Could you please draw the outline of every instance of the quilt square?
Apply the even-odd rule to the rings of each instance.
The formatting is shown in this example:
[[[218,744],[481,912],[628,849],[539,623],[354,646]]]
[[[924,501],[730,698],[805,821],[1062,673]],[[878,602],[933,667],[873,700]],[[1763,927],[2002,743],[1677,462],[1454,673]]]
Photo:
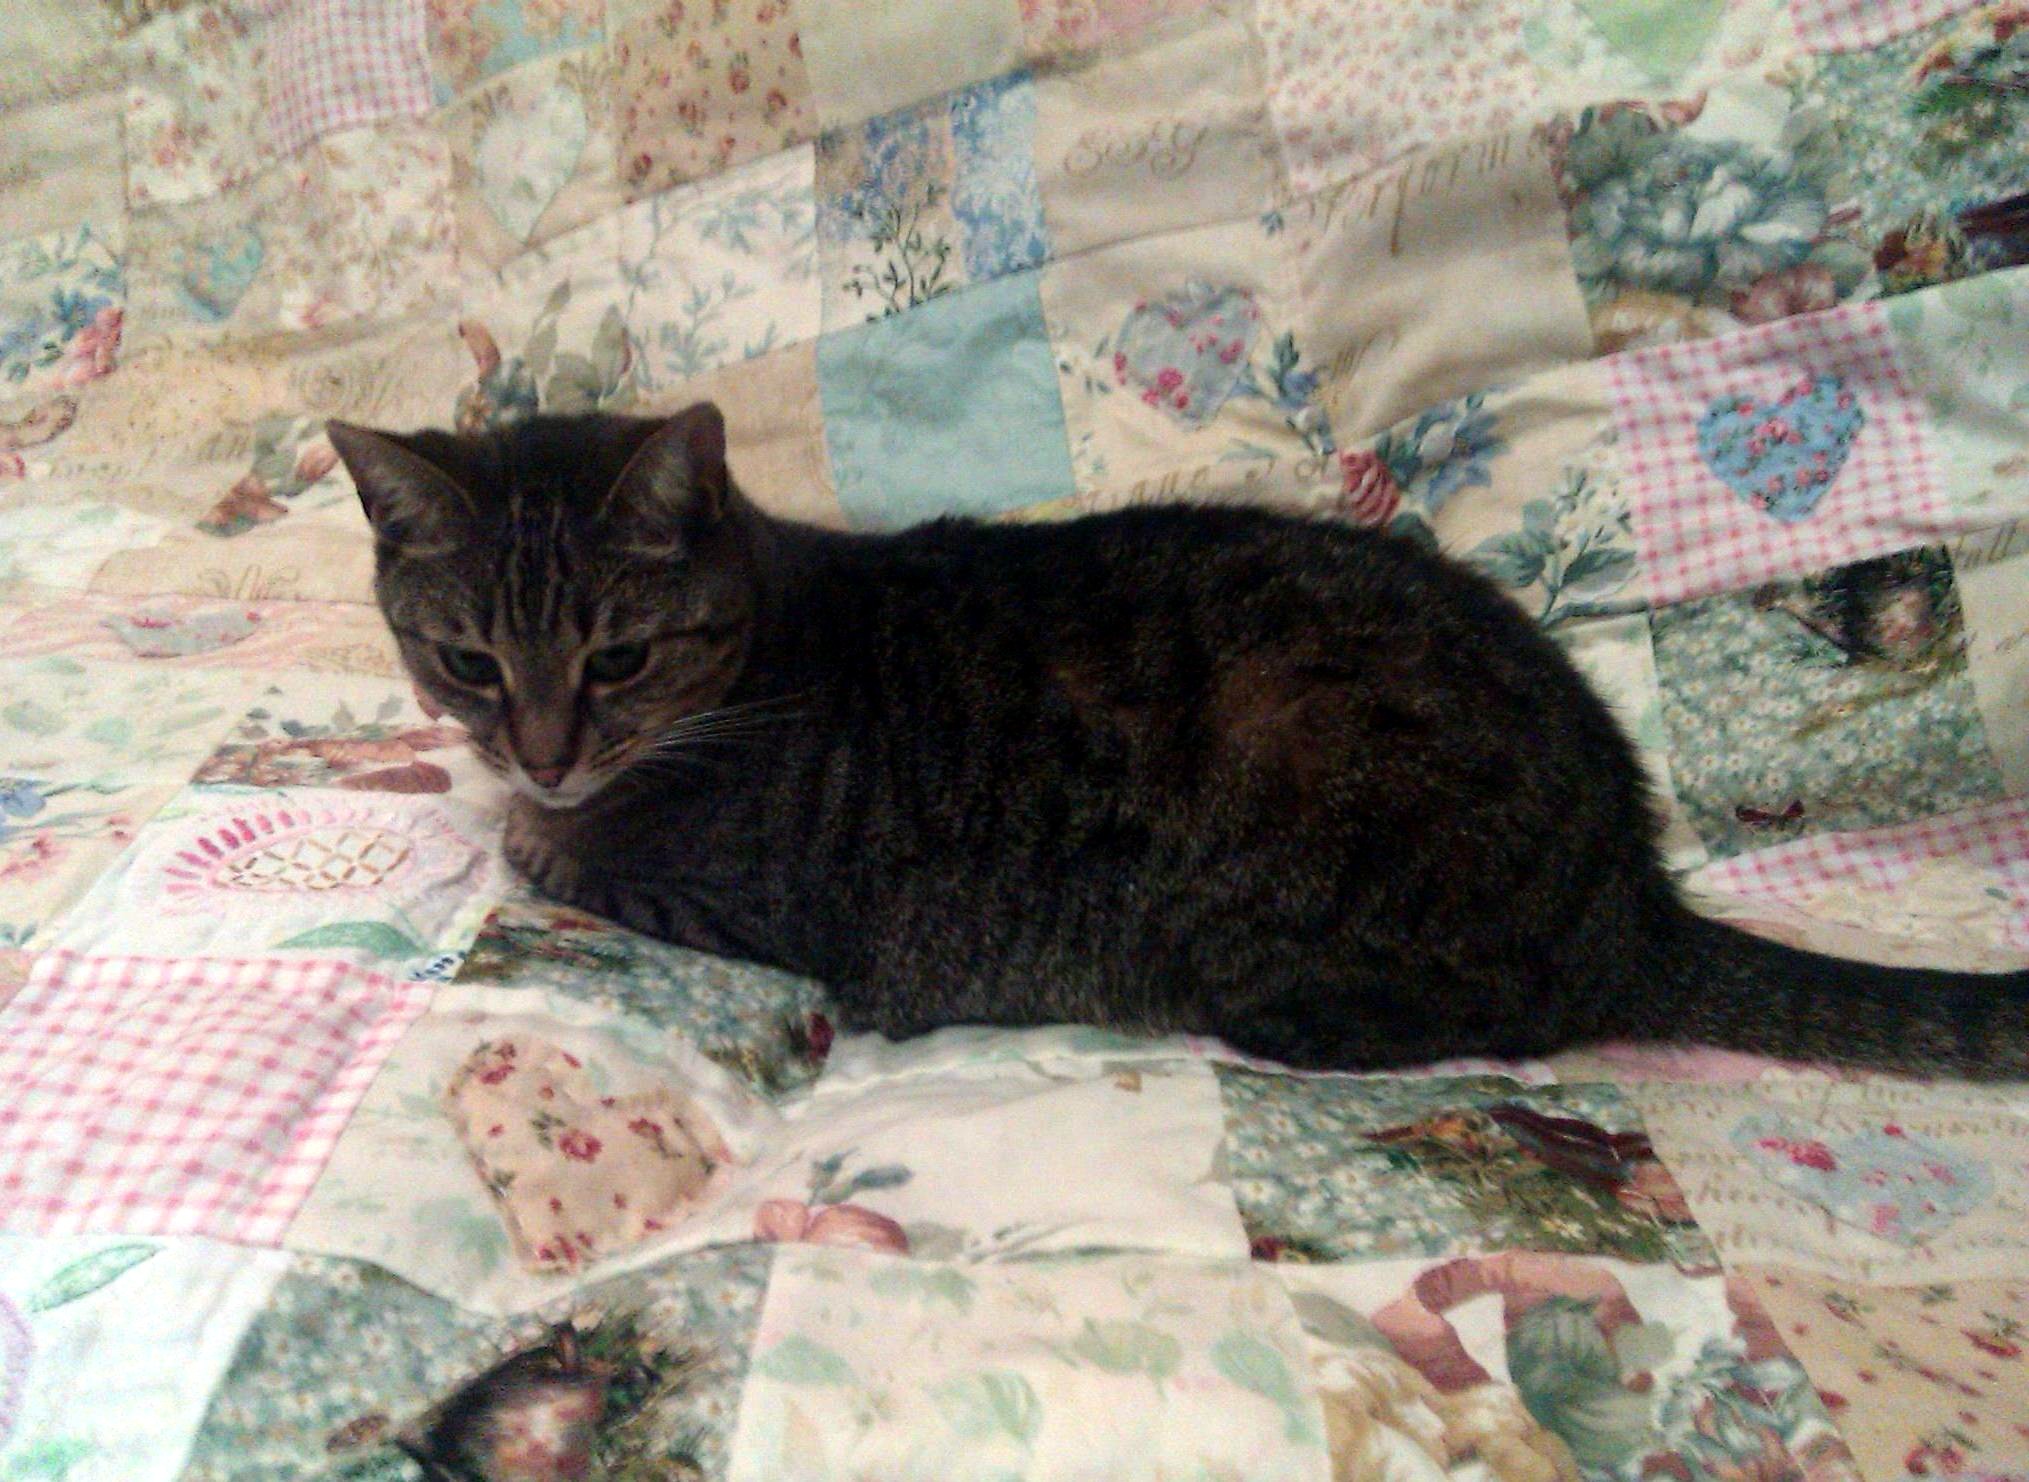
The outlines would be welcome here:
[[[823,337],[817,349],[819,384],[838,497],[850,519],[858,526],[898,526],[945,513],[995,514],[1065,496],[1073,488],[1062,413],[1035,273],[1013,275],[935,299],[911,311]]]
[[[1550,149],[1541,131],[1514,130],[1455,141],[1396,166],[1283,205],[1271,217],[1300,297],[1299,335],[1322,377],[1320,398],[1342,443],[1369,436],[1445,401],[1590,360],[1594,350],[1555,187]]]
[[[88,223],[110,228],[120,219],[125,209],[122,154],[106,142],[118,138],[125,98],[119,90],[91,91],[45,105],[11,108],[4,137],[0,137],[0,215],[11,239]],[[10,48],[9,67],[22,65]]]
[[[439,99],[463,92],[488,79],[537,59],[593,45],[605,32],[606,0],[401,0],[408,6],[422,5],[427,11],[430,53],[437,70]]]
[[[277,1252],[254,1252],[219,1242],[186,1240],[156,1243],[118,1236],[52,1240],[26,1236],[0,1236],[0,1400],[0,1466],[10,1478],[57,1482],[180,1477],[188,1447],[241,1339],[262,1309],[288,1258]],[[80,1412],[93,1417],[81,1441]]]
[[[1778,321],[1712,340],[1674,343],[1624,353],[1608,360],[1634,529],[1653,601],[1671,603],[1845,564],[1918,544],[1943,524],[1947,507],[1933,469],[1926,418],[1880,307],[1863,303]]]
[[[544,242],[617,209],[623,197],[615,171],[611,110],[600,92],[600,77],[577,58],[559,57],[521,68],[478,89],[442,114],[443,131],[449,136],[461,251],[497,266],[531,245]]]
[[[859,129],[824,134],[817,149],[818,241],[824,279],[824,320],[837,327],[902,311],[959,288],[1039,265],[1049,254],[1033,155],[1036,114],[1035,91],[1026,73],[1014,73],[906,111],[876,118]]]
[[[637,202],[616,217],[620,274],[627,290],[624,312],[636,352],[629,373],[639,393],[660,398],[688,378],[816,338],[821,323],[811,147],[779,152],[710,180]],[[736,423],[742,413],[729,406]]]
[[[1319,6],[1307,0],[1265,0],[1254,14],[1268,66],[1270,104],[1294,190],[1307,193],[1378,167],[1427,145],[1464,134],[1507,130],[1524,118],[1522,102],[1539,90],[1522,34],[1531,9],[1520,0],[1456,0],[1445,6],[1386,4]]]
[[[1803,833],[1890,825],[1995,799],[2005,790],[1988,742],[1977,692],[1968,678],[1962,606],[1950,558],[1937,546],[1848,565],[1793,581],[1686,602],[1651,612],[1650,625],[1679,802],[1715,856],[1748,852]]]
[[[2029,42],[2016,4],[1990,3],[1971,8],[1959,4],[1922,9],[1964,11],[1880,44],[1803,59],[1793,68],[1791,117],[1808,123],[1836,152],[1839,175],[1881,257],[1883,291],[1894,293],[2009,263],[2008,233],[1961,235],[1950,223],[1968,207],[2004,202],[2029,187],[2022,140],[2029,123],[2029,93],[2019,86]],[[1902,7],[1849,0],[1853,12],[1888,12]]]
[[[1860,51],[1877,47],[1948,17],[1975,8],[1982,0],[1788,0],[1788,19],[1798,42],[1807,50],[1827,52]]]
[[[256,1245],[277,1242],[393,1042],[425,1007],[429,990],[329,960],[169,960],[141,957],[90,958],[57,951],[38,960],[25,987],[0,1014],[0,1225],[28,1233],[202,1234]]]
[[[620,175],[632,196],[648,195],[799,144],[817,133],[817,120],[795,12],[789,0],[719,0],[707,5],[688,0],[660,0],[618,26],[613,42]]]
[[[845,1042],[838,1067],[819,1081],[720,1214],[719,1232],[792,1243],[855,1245],[933,1260],[1005,1265],[1096,1250],[1166,1252],[1177,1256],[1241,1259],[1248,1247],[1219,1158],[1224,1125],[1218,1080],[1203,1062],[1132,1058],[1149,1047],[1128,1042],[1127,1058],[1022,1059],[1025,1054],[1048,1055],[1048,1031],[979,1033],[953,1058],[952,1036],[898,1046],[870,1076],[858,1036]],[[1017,1162],[998,1162],[987,1149],[1027,1149]]]
[[[1885,936],[1920,939],[1927,912],[1963,917],[1965,900],[1985,900],[1989,907],[1981,923],[1997,948],[2029,951],[2029,800],[2013,798],[1899,826],[1807,836],[1719,862],[1693,876],[1695,888],[1750,898],[1777,901],[1826,920],[1868,927]]]
[[[255,5],[242,0],[226,0],[160,16],[123,44],[128,70],[122,140],[128,205],[136,210],[191,201],[248,183],[274,156],[265,122],[267,25]]]
[[[0,248],[0,396],[9,399],[55,392],[42,416],[75,416],[76,404],[59,399],[115,371],[124,329],[126,282],[124,270],[111,245],[87,226],[9,243]]]
[[[496,822],[450,800],[369,790],[265,789],[235,798],[208,787],[188,791],[140,830],[116,872],[104,877],[67,917],[55,945],[96,954],[149,952],[233,958],[296,951],[343,958],[406,976],[436,976],[468,943],[500,891],[504,870],[491,851]]]
[[[1042,291],[1078,491],[1157,497],[1309,492],[1321,483],[1336,483],[1334,427],[1323,401],[1324,363],[1289,297],[1286,238],[1256,216],[1118,244],[1065,257],[1043,269]]]
[[[1985,273],[1926,291],[1899,295],[1885,310],[1915,388],[1928,404],[1938,473],[1952,515],[1953,533],[2008,531],[2003,544],[2029,545],[2020,525],[2029,515],[2029,426],[2021,415],[2029,406],[2029,267]]]
[[[1052,245],[1059,255],[1175,229],[1195,227],[1269,208],[1280,186],[1277,155],[1254,38],[1241,15],[1220,8],[1074,66],[1047,71],[1038,77],[1037,167]]]
[[[1736,1278],[1529,1250],[1506,1250],[1434,1263],[1382,1262],[1276,1269],[1304,1326],[1310,1376],[1319,1391],[1335,1478],[1496,1476],[1507,1479],[1720,1478],[1747,1472],[1857,1482],[1851,1456],[1797,1360],[1748,1287]]]
[[[1016,66],[1022,50],[1021,22],[1013,0],[947,0],[935,6],[866,3],[862,0],[794,0],[819,123],[828,128],[856,123],[996,76]]]
[[[1013,1477],[1049,1482],[1101,1477],[1129,1482],[1181,1477],[1246,1477],[1255,1482],[1308,1482],[1325,1474],[1324,1433],[1304,1365],[1303,1337],[1289,1304],[1270,1274],[1246,1263],[1110,1258],[969,1268],[803,1245],[780,1253],[760,1320],[728,1473],[737,1482],[794,1477],[814,1482],[877,1477],[900,1482],[976,1482]]]
[[[192,1446],[182,1482],[260,1482],[283,1477],[407,1475],[410,1469],[382,1447],[398,1426],[439,1476],[470,1476],[468,1458],[507,1459],[494,1477],[560,1482],[568,1477],[671,1482],[726,1476],[726,1457],[773,1257],[766,1248],[740,1247],[686,1256],[566,1294],[552,1288],[543,1311],[485,1317],[359,1261],[305,1258],[292,1262],[241,1341]],[[515,1375],[564,1375],[561,1385],[516,1383]]]
[[[1235,1198],[1257,1260],[1311,1263],[1448,1255],[1513,1247],[1599,1255],[1699,1270],[1715,1264],[1709,1244],[1692,1220],[1669,1170],[1659,1161],[1635,1108],[1609,1084],[1532,1087],[1494,1076],[1406,1079],[1289,1075],[1218,1066],[1227,1115],[1227,1158]]]
[[[390,118],[419,117],[431,111],[432,99],[422,0],[290,0],[268,25],[265,61],[267,124],[275,147],[290,154],[325,134]]]
[[[2029,1262],[2029,1176],[2021,1156],[2029,1120],[2009,1107],[2009,1090],[1890,1078],[1832,1081],[1819,1074],[1764,1078],[1752,1084],[1706,1084],[1653,1080],[1631,1088],[1665,1157],[1729,1267],[1748,1261],[1768,1262],[1888,1285],[2014,1276]]]
[[[541,1154],[525,1168],[481,1171],[447,1113],[446,1092],[462,1065],[511,1041],[541,1040],[580,1062],[603,1096],[634,1097],[681,1088],[726,1145],[735,1180],[758,1158],[771,1157],[781,1124],[772,1110],[683,1039],[656,1021],[604,1009],[581,997],[536,987],[525,977],[508,989],[483,981],[439,986],[429,1008],[393,1046],[288,1227],[283,1243],[292,1249],[364,1260],[474,1311],[513,1312],[534,1308],[559,1294],[556,1274],[526,1268],[511,1250],[499,1198],[562,1167],[594,1174],[607,1163],[603,1147],[573,1140],[576,1153]],[[685,1249],[753,1239],[753,1194],[692,1212],[645,1245],[576,1264],[579,1278],[641,1268]],[[564,1212],[544,1201],[531,1213],[538,1221]],[[539,1115],[535,1123],[550,1136],[567,1130]],[[541,1092],[511,1074],[495,1083]],[[358,1210],[370,1204],[378,1216],[362,1222]],[[558,1110],[555,1086],[543,1110]],[[504,1174],[499,1195],[488,1180]]]
[[[0,867],[0,947],[28,946],[126,848],[147,818],[170,797],[250,698],[256,680],[229,672],[184,673],[141,665],[89,663],[53,656],[0,662]]]
[[[2025,1366],[2023,1336],[2029,1332],[2029,1281],[2001,1278],[1897,1287],[1831,1279],[1788,1266],[1744,1268],[1737,1278],[1755,1293],[1811,1375],[1814,1386],[1851,1447],[1863,1478],[1959,1475],[2002,1466],[2001,1456],[2023,1457],[2026,1421],[2017,1418],[2014,1435],[1999,1443],[1990,1442],[1966,1401],[1984,1394],[1992,1383],[2019,1394]],[[1999,1454],[1988,1460],[1987,1443]]]

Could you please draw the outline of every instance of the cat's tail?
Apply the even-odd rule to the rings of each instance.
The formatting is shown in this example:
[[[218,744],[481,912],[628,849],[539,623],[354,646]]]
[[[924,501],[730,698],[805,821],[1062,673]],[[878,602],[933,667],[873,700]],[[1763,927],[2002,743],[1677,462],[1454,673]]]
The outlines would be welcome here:
[[[1656,963],[1652,995],[1631,1005],[1635,1033],[1648,1038],[1715,1045],[1784,1058],[1921,1074],[1940,1074],[1976,1079],[2029,1079],[2029,969],[1990,974],[1877,965],[1799,950],[1682,910]]]

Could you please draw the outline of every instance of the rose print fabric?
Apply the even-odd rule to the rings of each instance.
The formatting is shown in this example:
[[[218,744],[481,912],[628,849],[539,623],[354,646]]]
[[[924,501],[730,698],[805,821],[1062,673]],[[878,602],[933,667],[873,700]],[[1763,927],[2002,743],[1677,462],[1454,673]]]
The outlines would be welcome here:
[[[448,1112],[488,1189],[499,1202],[517,1257],[533,1270],[569,1269],[606,1257],[667,1229],[728,1178],[730,1155],[704,1109],[675,1089],[618,1097],[598,1094],[584,1063],[564,1049],[538,1041],[507,1039],[483,1043],[454,1075],[444,1094]]]
[[[887,529],[942,515],[1037,522],[1167,500],[1264,505],[1383,530],[1465,560],[1560,644],[1610,703],[1651,779],[1667,857],[1699,909],[1792,944],[1884,961],[2003,971],[2029,960],[2029,4],[2000,0],[17,0],[0,5],[0,845],[0,1482],[502,1479],[1373,1477],[1509,1482],[2029,1477],[2021,1271],[2029,1268],[2029,1093],[1856,1075],[1683,1046],[1591,1045],[1544,1063],[1299,1076],[1196,1040],[959,1027],[898,1046],[856,1032],[819,982],[672,948],[534,898],[498,861],[502,794],[447,718],[418,708],[372,599],[372,547],[324,422],[478,430],[535,414],[724,406],[741,486],[770,511],[834,528]]]

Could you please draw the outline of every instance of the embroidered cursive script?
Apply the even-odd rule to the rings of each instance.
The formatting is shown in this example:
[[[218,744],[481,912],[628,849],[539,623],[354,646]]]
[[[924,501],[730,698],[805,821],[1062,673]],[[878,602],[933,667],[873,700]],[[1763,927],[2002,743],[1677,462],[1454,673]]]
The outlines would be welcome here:
[[[1110,167],[1144,167],[1155,180],[1179,179],[1194,167],[1198,148],[1209,131],[1205,125],[1174,119],[1159,119],[1131,129],[1095,128],[1084,130],[1064,155],[1064,173],[1076,179]]]

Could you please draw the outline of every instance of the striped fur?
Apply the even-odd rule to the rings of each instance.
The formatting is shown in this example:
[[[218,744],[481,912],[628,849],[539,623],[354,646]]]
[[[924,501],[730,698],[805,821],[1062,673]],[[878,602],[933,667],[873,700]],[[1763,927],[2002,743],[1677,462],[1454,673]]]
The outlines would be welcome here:
[[[589,800],[571,809],[516,802],[509,856],[551,894],[660,937],[824,978],[856,1025],[903,1036],[950,1023],[1080,1022],[1219,1035],[1238,1047],[1301,1066],[1366,1067],[1466,1054],[1529,1055],[1600,1037],[1689,1038],[1787,1056],[1974,1074],[2029,1074],[2029,972],[1984,976],[1876,967],[1803,954],[1691,916],[1660,866],[1652,804],[1631,746],[1567,660],[1500,592],[1446,560],[1381,534],[1260,513],[1161,506],[1047,526],[938,522],[893,535],[839,535],[768,519],[731,488],[715,449],[716,414],[698,407],[666,425],[612,418],[541,419],[482,438],[338,436],[379,532],[379,595],[418,683],[470,726],[482,755],[513,770],[503,708],[443,684],[432,645],[484,637],[606,759]],[[588,645],[653,631],[656,660],[634,688],[607,696],[558,688]]]

